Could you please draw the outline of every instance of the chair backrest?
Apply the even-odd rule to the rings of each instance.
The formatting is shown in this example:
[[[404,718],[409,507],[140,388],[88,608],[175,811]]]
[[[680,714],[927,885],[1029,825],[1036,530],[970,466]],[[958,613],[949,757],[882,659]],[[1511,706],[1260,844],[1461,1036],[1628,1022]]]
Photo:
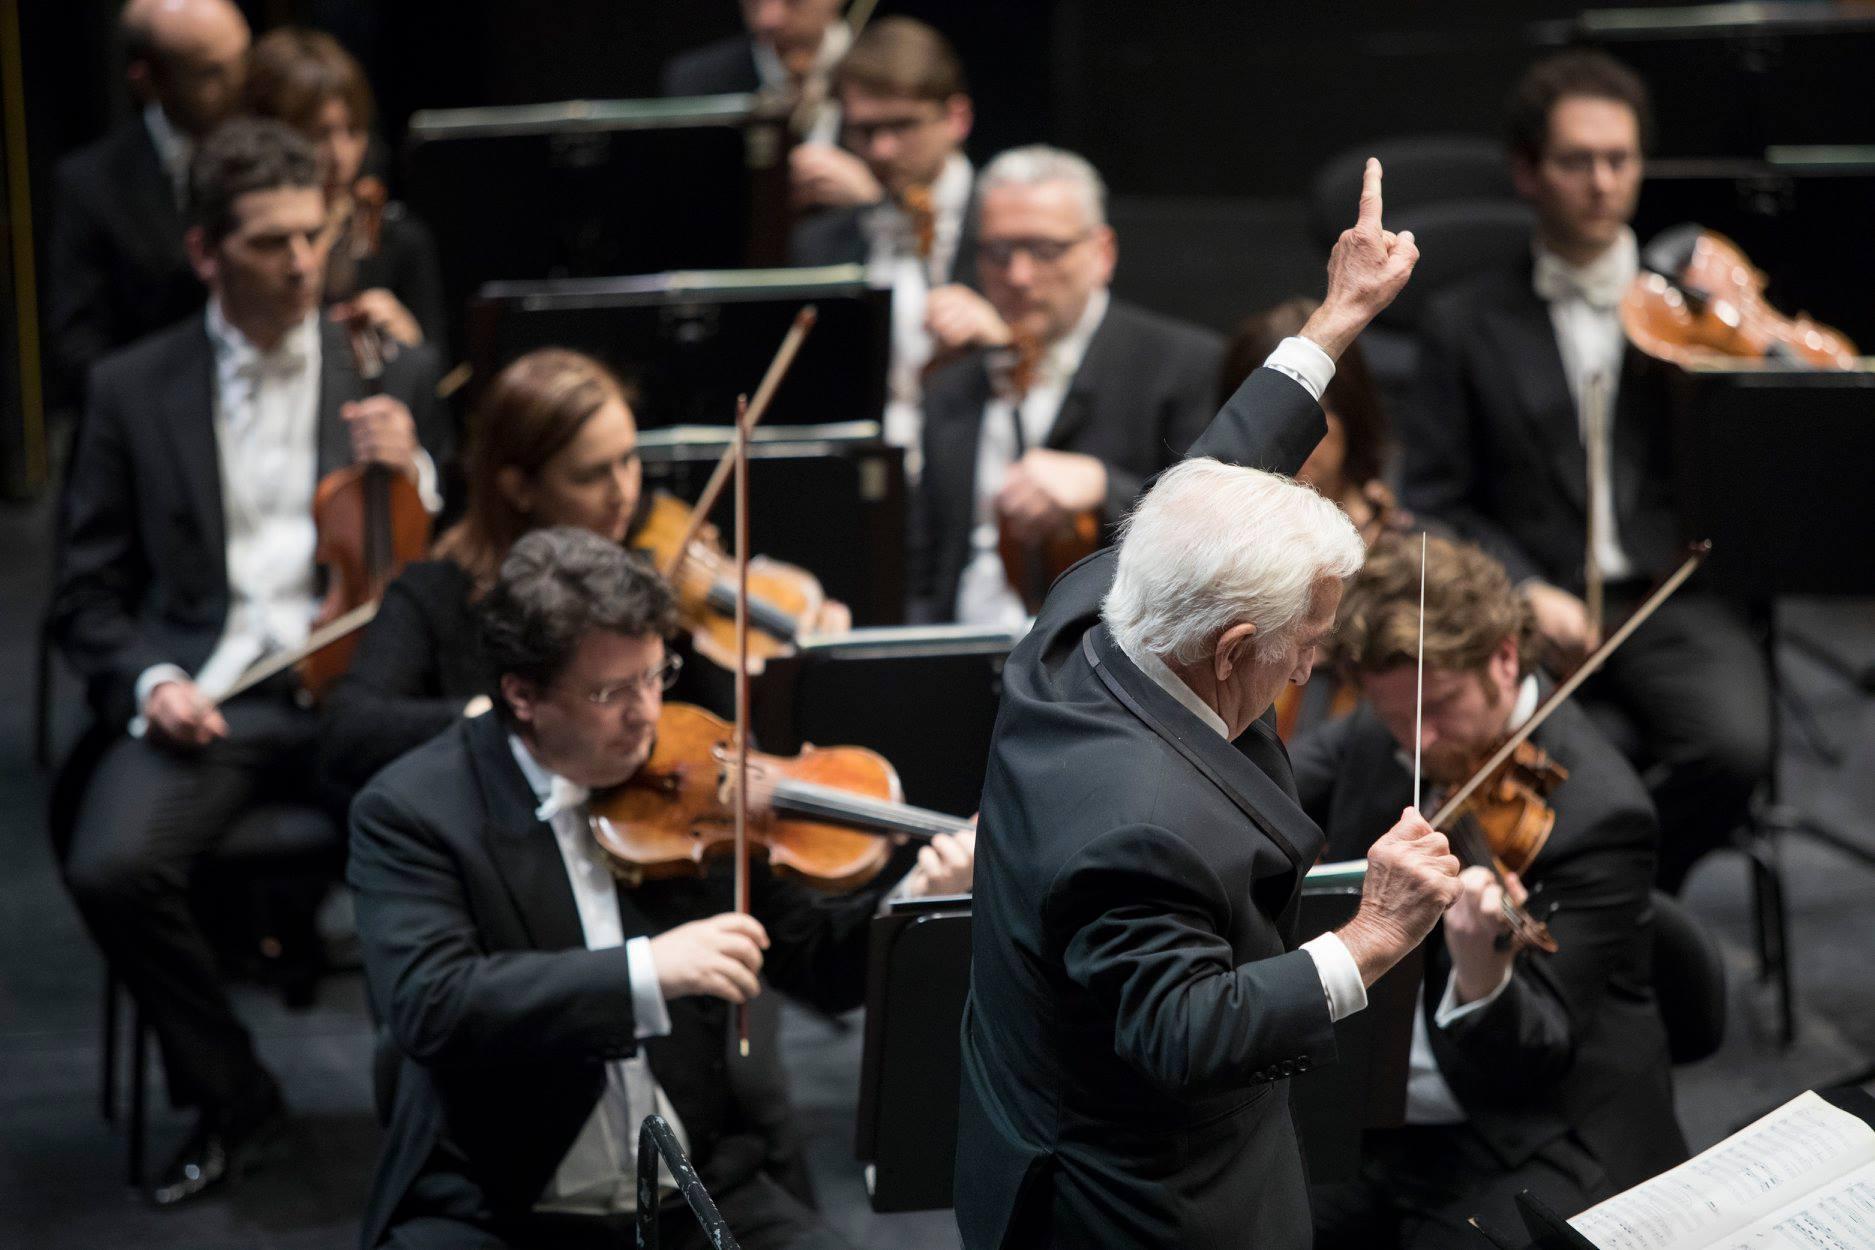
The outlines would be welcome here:
[[[1395,210],[1388,201],[1387,228],[1397,231],[1412,230],[1420,256],[1411,281],[1377,319],[1379,324],[1414,332],[1427,305],[1441,290],[1476,273],[1511,266],[1529,255],[1534,215],[1519,201],[1495,199],[1466,199]]]
[[[1447,134],[1399,137],[1356,146],[1331,159],[1316,172],[1309,196],[1310,234],[1326,253],[1342,231],[1352,224],[1361,189],[1365,159],[1371,155],[1380,158],[1384,171],[1384,194],[1389,228],[1397,229],[1393,219],[1397,212],[1455,200],[1512,200],[1514,196],[1501,143],[1479,135]]]
[[[1666,1032],[1671,1060],[1677,1065],[1694,1062],[1715,1053],[1724,1039],[1726,1020],[1726,982],[1723,958],[1715,942],[1677,899],[1657,889],[1652,894],[1654,942],[1653,970],[1655,994]]]

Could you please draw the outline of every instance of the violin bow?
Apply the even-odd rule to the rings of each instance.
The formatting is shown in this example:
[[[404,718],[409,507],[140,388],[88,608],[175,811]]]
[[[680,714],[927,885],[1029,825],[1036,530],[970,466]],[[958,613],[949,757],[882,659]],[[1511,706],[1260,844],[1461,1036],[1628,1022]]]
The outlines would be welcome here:
[[[750,913],[750,875],[748,829],[749,678],[748,667],[748,473],[747,444],[750,433],[744,421],[750,406],[746,394],[738,398],[738,419],[732,443],[735,489],[735,535],[734,554],[737,576],[735,626],[736,648],[735,691],[736,728],[734,766],[737,774],[734,792],[735,870],[735,910],[745,915]],[[744,1059],[750,1054],[747,1001],[737,1006],[738,1051]]]
[[[1422,530],[1422,545],[1420,574],[1415,713],[1413,779],[1413,810],[1418,813],[1420,807],[1422,786],[1423,698],[1427,533]]]
[[[1692,575],[1710,552],[1710,541],[1694,543],[1686,559],[1584,663],[1554,690],[1549,697],[1446,802],[1431,822],[1436,829],[1447,825],[1462,805],[1475,791],[1567,699]]]
[[[787,373],[806,336],[818,319],[815,305],[806,305],[798,312],[759,385],[752,402],[739,404],[736,428],[745,437],[761,420],[774,394]],[[733,438],[714,468],[710,478],[692,510],[689,526],[676,546],[666,567],[658,571],[668,580],[674,576],[720,495],[735,464],[738,440]]]

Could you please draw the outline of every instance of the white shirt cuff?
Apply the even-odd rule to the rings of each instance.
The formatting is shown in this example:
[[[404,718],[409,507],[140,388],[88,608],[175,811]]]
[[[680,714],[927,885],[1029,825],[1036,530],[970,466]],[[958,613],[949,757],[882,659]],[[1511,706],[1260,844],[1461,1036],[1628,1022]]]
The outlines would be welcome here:
[[[148,723],[142,712],[151,693],[161,684],[174,681],[186,682],[190,680],[188,672],[173,663],[159,663],[146,668],[137,678],[134,689],[135,713],[127,727],[129,735],[134,738],[142,738],[148,730]]]
[[[1308,953],[1314,962],[1323,987],[1332,1021],[1338,1021],[1365,1008],[1368,999],[1358,965],[1338,934],[1328,932],[1303,943],[1299,949]]]
[[[1337,370],[1335,362],[1320,346],[1301,336],[1291,336],[1281,341],[1266,360],[1263,365],[1292,377],[1307,390],[1318,404]]]
[[[1462,1005],[1458,1004],[1456,998],[1456,976],[1448,978],[1445,991],[1435,1012],[1433,1021],[1436,1026],[1443,1029],[1455,1022],[1477,1013],[1487,1007],[1499,997],[1511,981],[1514,968],[1507,968],[1500,983],[1487,995]]]
[[[441,512],[443,503],[438,486],[438,474],[432,458],[426,449],[418,446],[414,459],[417,475],[416,484],[424,507],[433,517]]]
[[[635,1023],[635,1037],[640,1040],[668,1035],[672,1028],[671,1018],[660,987],[650,937],[636,937],[625,943],[632,994]]]

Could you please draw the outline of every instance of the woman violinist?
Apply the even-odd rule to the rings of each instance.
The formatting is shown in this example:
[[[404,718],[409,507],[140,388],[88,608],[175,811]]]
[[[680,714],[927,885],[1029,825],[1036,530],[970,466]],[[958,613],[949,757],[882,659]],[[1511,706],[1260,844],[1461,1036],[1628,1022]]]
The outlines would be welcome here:
[[[364,631],[349,671],[328,697],[323,757],[331,781],[353,792],[384,764],[439,732],[468,708],[479,710],[493,694],[480,653],[472,606],[492,582],[509,549],[523,534],[542,526],[574,526],[634,546],[646,512],[635,422],[618,380],[598,362],[577,352],[550,348],[527,353],[498,374],[480,399],[466,462],[468,489],[465,516],[439,537],[430,560],[411,565],[387,588],[376,620]],[[845,628],[844,607],[831,603],[811,625],[816,633]]]
[[[333,242],[327,269],[326,301],[335,320],[369,326],[404,347],[431,342],[441,360],[445,302],[436,247],[430,231],[399,202],[389,200],[383,178],[366,168],[374,101],[361,65],[334,39],[323,32],[283,26],[264,35],[252,48],[245,90],[248,111],[286,123],[310,139],[319,154]]]

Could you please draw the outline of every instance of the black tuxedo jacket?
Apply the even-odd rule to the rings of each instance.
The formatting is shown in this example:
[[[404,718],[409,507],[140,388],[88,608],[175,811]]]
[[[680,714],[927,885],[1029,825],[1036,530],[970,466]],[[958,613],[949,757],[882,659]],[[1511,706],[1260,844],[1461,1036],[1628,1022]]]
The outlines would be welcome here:
[[[135,680],[151,664],[171,661],[192,672],[206,660],[223,630],[229,605],[225,524],[214,416],[215,361],[202,316],[192,316],[105,359],[96,369],[66,489],[57,578],[51,613],[54,634],[67,660],[85,677],[93,709],[106,724],[123,725],[131,716]],[[316,467],[320,475],[351,462],[349,437],[339,413],[342,404],[365,395],[341,330],[323,321]],[[426,349],[407,350],[386,368],[384,391],[406,402],[441,477],[451,448],[446,412],[434,401],[435,359]]]
[[[1546,1144],[1572,1131],[1602,1165],[1615,1189],[1624,1189],[1685,1159],[1687,1151],[1672,1108],[1670,1065],[1663,1026],[1652,990],[1650,896],[1658,829],[1646,790],[1625,760],[1578,707],[1564,704],[1532,738],[1571,774],[1551,797],[1557,820],[1549,841],[1523,877],[1536,915],[1556,908],[1548,924],[1561,946],[1557,954],[1522,953],[1504,992],[1485,1009],[1439,1030],[1430,1020],[1450,978],[1451,962],[1439,929],[1428,939],[1424,1009],[1436,1061],[1466,1115],[1509,1170],[1524,1163]],[[1294,748],[1296,775],[1303,804],[1326,830],[1329,860],[1359,859],[1411,801],[1411,779],[1391,736],[1365,704],[1355,713],[1302,738]]]
[[[49,344],[60,401],[81,404],[88,369],[107,353],[173,323],[204,304],[205,292],[191,268],[183,243],[184,223],[174,193],[140,114],[63,160],[55,170],[48,275]]]
[[[1148,479],[1180,458],[1212,416],[1223,341],[1209,331],[1115,300],[1096,330],[1043,443],[1046,448],[1092,455],[1107,465],[1108,489],[1102,520],[1109,534],[1131,505]],[[915,617],[947,621],[953,616],[959,580],[971,556],[970,535],[974,526],[978,445],[986,406],[993,396],[987,353],[975,352],[932,373],[924,390],[923,467],[913,520],[910,586]]]
[[[954,1198],[965,1247],[1307,1247],[1311,1233],[1304,1178],[1283,1079],[1336,1053],[1325,993],[1310,955],[1288,949],[1293,900],[1323,837],[1295,800],[1286,755],[1266,721],[1231,745],[1127,660],[1098,618],[1117,558],[1110,548],[1078,564],[1053,585],[1034,628],[1010,656],[982,801],[975,884],[972,980],[962,1039],[963,1083]],[[1320,411],[1294,379],[1260,368],[1246,381],[1191,452],[1292,473],[1324,433]]]
[[[503,722],[489,714],[459,724],[385,769],[353,803],[349,869],[372,1000],[402,1055],[390,1125],[364,1221],[363,1246],[376,1246],[414,1186],[426,1204],[477,1222],[522,1216],[538,1199],[605,1088],[604,1063],[637,1052],[631,985],[626,949],[586,950],[577,908],[553,832],[534,816],[536,801],[512,754]],[[761,1167],[765,1147],[725,1075],[728,1006],[715,998],[671,1000],[672,1033],[643,1043],[653,1072],[683,1121],[694,1159],[713,1192],[732,1187]],[[868,922],[890,873],[870,889],[832,899],[762,871],[751,876],[752,908],[771,938],[763,975],[778,988],[829,1011],[847,1010],[863,998]],[[730,909],[731,883],[718,873],[706,879],[676,878],[619,890],[621,920],[627,940]]]
[[[751,40],[746,34],[736,34],[679,54],[666,63],[661,73],[660,92],[665,97],[752,93],[760,89],[760,78],[753,54]]]
[[[1533,291],[1531,260],[1512,268],[1486,273],[1450,289],[1432,301],[1423,320],[1420,373],[1401,428],[1403,503],[1421,515],[1443,521],[1499,558],[1517,581],[1535,577],[1579,593],[1583,584],[1587,521],[1586,453],[1548,307]],[[1677,549],[1677,520],[1672,506],[1669,416],[1664,369],[1629,346],[1618,388],[1610,451],[1619,539],[1642,577],[1667,571]]]
[[[814,266],[869,263],[872,247],[864,228],[865,218],[872,206],[860,207],[824,209],[806,214],[797,221],[791,233],[790,252],[792,263],[802,266]],[[974,188],[965,207],[955,252],[943,281],[977,288],[977,264],[978,214]]]

